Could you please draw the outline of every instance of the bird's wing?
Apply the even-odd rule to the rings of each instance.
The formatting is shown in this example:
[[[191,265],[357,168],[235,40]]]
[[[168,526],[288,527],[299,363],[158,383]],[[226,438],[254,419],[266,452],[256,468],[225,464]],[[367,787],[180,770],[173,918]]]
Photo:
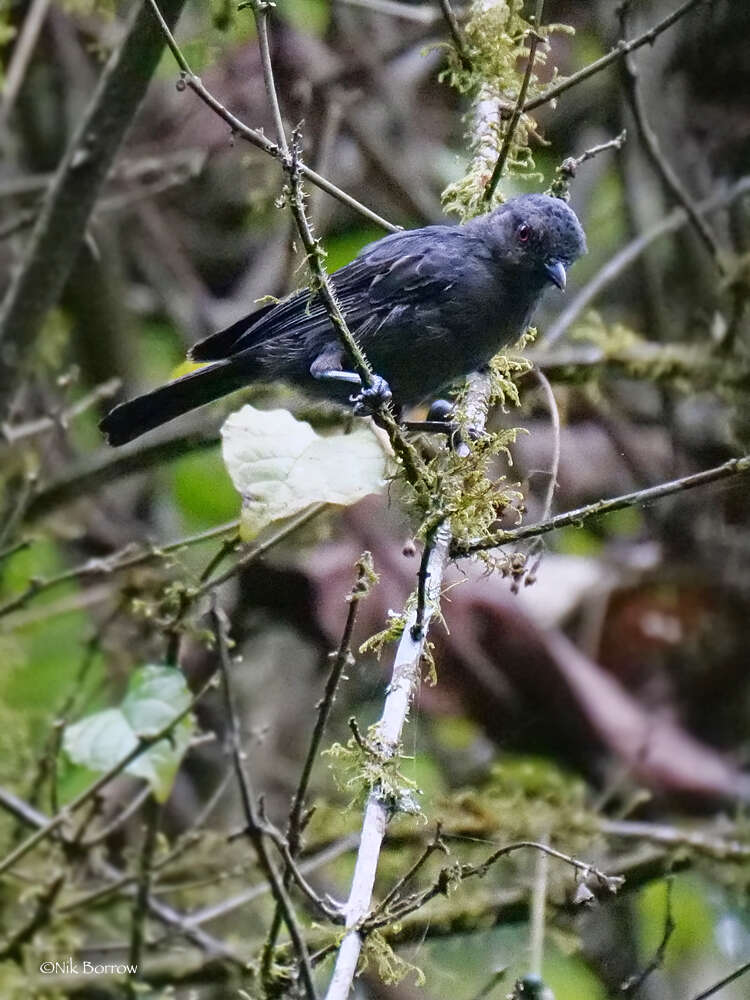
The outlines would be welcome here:
[[[459,250],[456,239],[461,232],[457,227],[430,226],[429,238],[424,229],[394,234],[364,249],[359,257],[330,276],[348,325],[356,333],[365,322],[371,332],[374,317],[384,321],[394,310],[431,298],[435,299],[451,286],[451,261]],[[265,343],[280,334],[313,337],[330,333],[332,328],[322,297],[306,289],[294,293],[280,302],[263,307],[224,330],[205,339],[192,347],[191,356],[195,361],[211,361],[226,358]]]

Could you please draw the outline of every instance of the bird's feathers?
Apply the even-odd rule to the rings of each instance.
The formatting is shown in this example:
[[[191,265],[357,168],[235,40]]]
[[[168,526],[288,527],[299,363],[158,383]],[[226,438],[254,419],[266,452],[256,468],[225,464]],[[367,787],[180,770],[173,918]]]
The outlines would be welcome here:
[[[564,202],[544,195],[527,195],[512,199],[495,211],[459,226],[438,225],[392,234],[364,248],[356,259],[330,276],[333,287],[349,327],[374,370],[390,384],[395,402],[404,405],[415,403],[486,363],[502,346],[515,340],[525,329],[552,274],[562,284],[561,271],[585,251],[585,237],[574,213]],[[266,305],[194,346],[191,357],[214,364],[115,409],[101,424],[113,444],[122,443],[167,420],[254,381],[284,380],[308,391],[346,404],[351,394],[351,383],[324,378],[327,369],[347,366],[342,347],[321,295],[304,289],[279,302]]]

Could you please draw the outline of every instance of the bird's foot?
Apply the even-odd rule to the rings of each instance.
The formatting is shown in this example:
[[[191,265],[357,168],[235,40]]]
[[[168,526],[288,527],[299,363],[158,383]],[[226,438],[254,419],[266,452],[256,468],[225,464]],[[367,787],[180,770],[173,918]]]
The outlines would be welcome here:
[[[369,416],[378,411],[381,407],[392,399],[392,393],[388,381],[373,373],[371,386],[362,388],[360,392],[350,397],[350,401],[353,405],[353,413],[358,416]]]

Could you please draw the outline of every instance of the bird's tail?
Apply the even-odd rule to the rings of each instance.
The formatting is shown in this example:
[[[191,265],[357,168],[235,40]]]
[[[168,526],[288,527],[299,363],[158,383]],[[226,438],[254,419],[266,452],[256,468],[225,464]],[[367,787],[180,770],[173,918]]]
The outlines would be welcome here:
[[[122,445],[163,424],[189,411],[220,398],[246,385],[253,380],[245,365],[241,372],[230,360],[206,366],[170,382],[150,392],[116,406],[100,423],[100,427],[112,446]]]

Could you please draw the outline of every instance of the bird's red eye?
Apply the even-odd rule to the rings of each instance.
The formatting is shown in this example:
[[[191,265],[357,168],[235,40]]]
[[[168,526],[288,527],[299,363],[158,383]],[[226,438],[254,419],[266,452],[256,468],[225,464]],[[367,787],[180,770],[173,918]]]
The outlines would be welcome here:
[[[531,230],[529,226],[525,223],[521,223],[517,230],[517,235],[519,242],[524,243],[528,242],[531,234]]]

